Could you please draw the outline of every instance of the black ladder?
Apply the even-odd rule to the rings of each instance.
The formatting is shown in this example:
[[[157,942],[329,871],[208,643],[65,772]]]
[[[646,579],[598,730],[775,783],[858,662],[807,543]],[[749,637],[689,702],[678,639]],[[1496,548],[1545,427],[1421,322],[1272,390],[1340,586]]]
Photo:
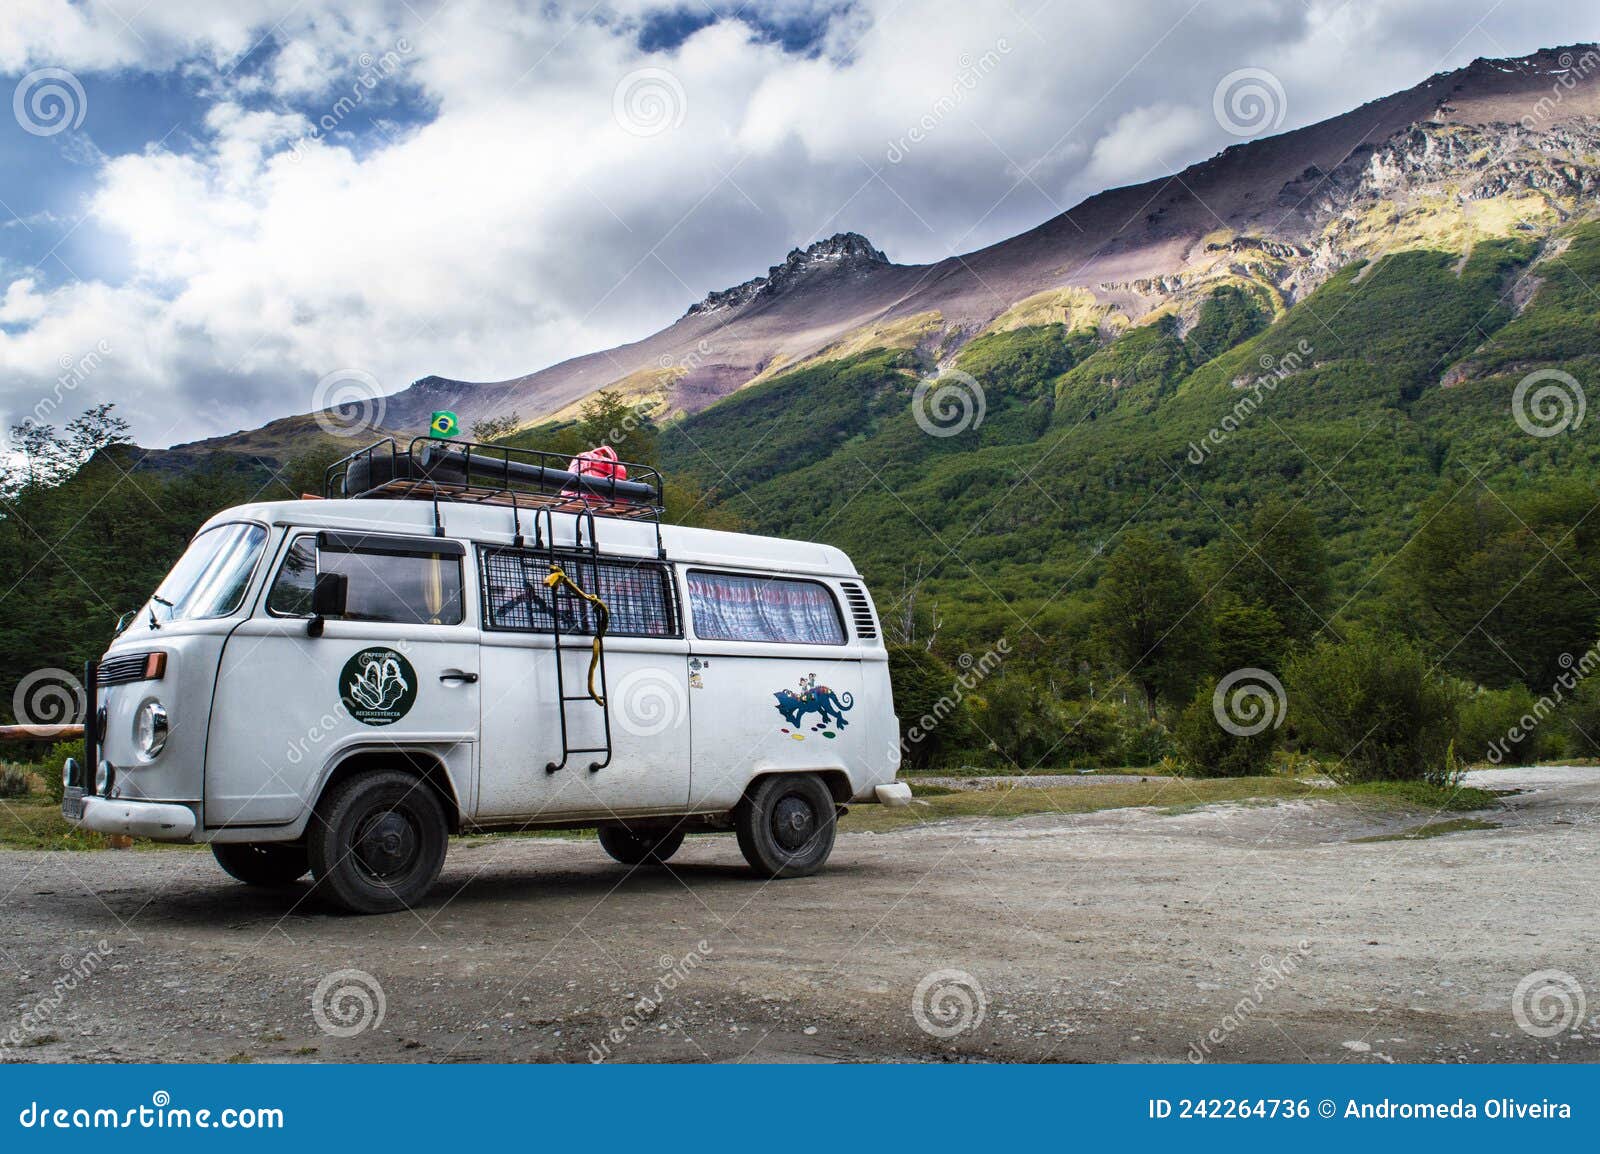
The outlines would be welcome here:
[[[573,754],[602,754],[602,759],[589,761],[588,770],[596,773],[608,765],[612,757],[612,742],[603,637],[597,636],[588,644],[564,644],[560,609],[561,589],[552,587],[550,601],[562,753],[561,760],[547,763],[545,772],[552,774],[564,769]],[[568,651],[588,652],[597,655],[598,702],[589,692],[570,694],[566,690],[563,653]],[[600,709],[603,745],[585,747],[571,745],[568,706],[578,702],[586,702]],[[575,529],[575,552],[589,562],[592,579],[598,579],[599,552],[593,512],[584,510],[573,514]],[[566,569],[556,551],[554,515],[550,509],[538,509],[535,515],[535,549],[543,548],[550,572]],[[584,524],[588,525],[588,544],[584,543]],[[568,564],[579,561],[579,557],[568,557]]]

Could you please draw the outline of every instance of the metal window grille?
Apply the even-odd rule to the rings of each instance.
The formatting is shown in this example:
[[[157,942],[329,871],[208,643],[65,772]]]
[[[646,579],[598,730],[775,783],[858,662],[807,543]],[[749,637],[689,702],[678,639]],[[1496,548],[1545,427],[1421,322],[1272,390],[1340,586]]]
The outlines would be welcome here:
[[[514,631],[553,632],[558,621],[561,633],[592,634],[594,623],[591,605],[562,585],[552,589],[544,583],[550,572],[550,555],[542,552],[484,547],[479,550],[485,628]],[[670,637],[679,635],[673,586],[666,566],[649,561],[618,558],[600,558],[557,554],[555,560],[580,586],[602,598],[610,612],[609,634],[617,636]]]

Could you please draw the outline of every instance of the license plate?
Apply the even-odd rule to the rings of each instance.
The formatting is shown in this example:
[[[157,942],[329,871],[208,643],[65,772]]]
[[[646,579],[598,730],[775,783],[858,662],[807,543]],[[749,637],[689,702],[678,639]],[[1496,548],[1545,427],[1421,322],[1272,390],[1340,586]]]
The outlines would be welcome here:
[[[65,790],[61,805],[61,811],[64,818],[75,821],[81,820],[83,813],[83,790],[78,787],[72,787]]]

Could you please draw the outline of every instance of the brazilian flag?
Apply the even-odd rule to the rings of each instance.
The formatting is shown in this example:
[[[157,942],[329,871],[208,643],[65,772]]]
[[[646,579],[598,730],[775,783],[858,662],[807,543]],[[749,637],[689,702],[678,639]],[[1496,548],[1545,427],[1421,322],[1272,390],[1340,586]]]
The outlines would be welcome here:
[[[451,411],[437,411],[432,414],[430,429],[430,436],[437,438],[449,438],[459,435],[459,422],[456,414]]]

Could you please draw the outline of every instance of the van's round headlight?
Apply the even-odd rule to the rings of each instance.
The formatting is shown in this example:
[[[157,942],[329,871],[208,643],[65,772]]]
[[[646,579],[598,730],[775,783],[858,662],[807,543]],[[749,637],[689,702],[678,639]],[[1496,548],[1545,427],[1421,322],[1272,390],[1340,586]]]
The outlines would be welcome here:
[[[151,700],[141,706],[136,716],[135,735],[138,749],[144,758],[153,758],[161,752],[167,739],[169,727],[167,712],[159,702]]]

